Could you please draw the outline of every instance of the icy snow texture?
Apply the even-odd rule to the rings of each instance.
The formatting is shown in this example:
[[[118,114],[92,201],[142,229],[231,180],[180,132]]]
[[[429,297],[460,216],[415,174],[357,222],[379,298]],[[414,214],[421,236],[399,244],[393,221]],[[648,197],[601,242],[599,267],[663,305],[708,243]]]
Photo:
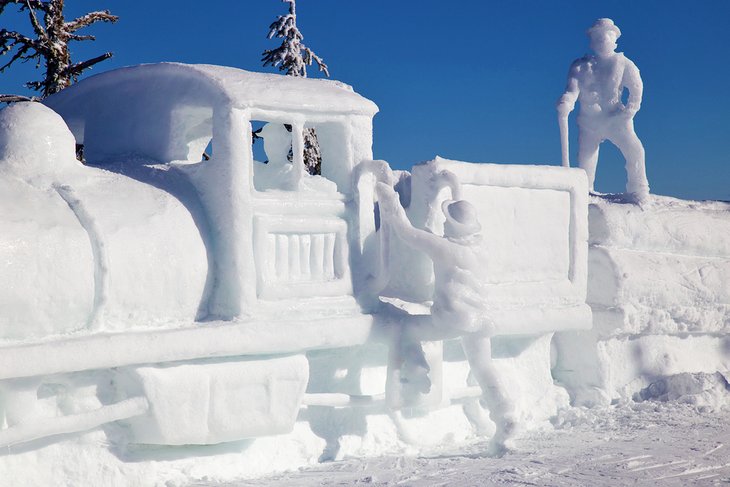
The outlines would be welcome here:
[[[138,394],[151,398],[149,416],[128,420],[132,428],[111,424],[85,434],[12,445],[0,460],[0,479],[26,472],[47,484],[91,469],[94,483],[135,482],[150,472],[156,481],[185,481],[211,474],[224,478],[323,459],[407,449],[404,442],[439,444],[466,441],[474,431],[489,434],[492,425],[477,402],[463,354],[450,342],[431,341],[424,347],[433,386],[419,408],[387,411],[383,393],[388,372],[387,348],[399,324],[422,321],[423,302],[433,294],[432,263],[423,255],[406,249],[376,215],[375,180],[395,186],[412,225],[442,234],[442,200],[466,198],[473,203],[483,228],[484,273],[479,275],[498,335],[491,345],[498,377],[511,387],[518,421],[531,426],[542,422],[566,402],[565,390],[556,386],[550,373],[552,332],[556,376],[584,403],[631,395],[666,375],[727,370],[727,340],[721,337],[727,287],[725,238],[704,229],[725,227],[722,204],[685,208],[658,198],[643,210],[598,199],[591,211],[591,276],[587,267],[587,187],[584,172],[557,168],[469,164],[441,159],[416,167],[412,175],[391,173],[386,164],[372,160],[356,171],[356,163],[371,159],[372,104],[341,84],[254,74],[228,68],[165,64],[129,68],[91,78],[46,101],[62,112],[93,163],[105,163],[108,170],[82,166],[73,159],[72,138],[55,116],[39,105],[3,112],[8,128],[0,165],[0,223],[9,236],[0,248],[2,281],[17,283],[0,290],[4,346],[0,353],[6,437],[49,431],[59,433],[58,415],[63,431],[79,431],[103,417],[109,420],[144,410]],[[250,145],[250,120],[293,125],[292,145],[301,146],[301,130],[314,125],[323,148],[323,172],[330,186],[307,185],[313,178],[259,192]],[[275,433],[284,435],[205,448],[154,448],[126,445],[129,441],[168,444],[213,443]],[[369,315],[383,286],[403,313]],[[27,151],[25,123],[39,123],[44,134],[36,150]],[[590,327],[590,311],[586,303],[586,281],[600,329],[571,332],[561,330]],[[307,373],[302,350],[312,371],[308,397],[300,399]],[[201,152],[213,140],[212,160],[200,162]],[[195,323],[195,317],[236,319],[230,322]],[[706,217],[696,228],[690,217],[699,208]],[[662,271],[644,269],[646,262],[665,265]],[[314,406],[332,400],[347,408]],[[677,226],[672,211],[690,221]],[[310,404],[292,421],[301,402]],[[688,270],[680,280],[671,269]],[[369,298],[355,301],[358,290]],[[660,287],[650,277],[663,277]]]
[[[726,376],[719,372],[713,373],[682,373],[665,377],[652,383],[638,394],[638,398],[642,400],[657,400],[667,402],[669,401],[690,404],[705,412],[709,411],[720,410],[723,406],[727,405],[730,394],[730,385]]]
[[[380,210],[380,226],[375,239],[360,238],[387,256],[388,266],[374,265],[373,275],[378,276],[384,266],[386,275],[381,280],[390,304],[402,310],[389,318],[397,323],[400,319],[405,337],[391,354],[388,396],[393,406],[432,406],[443,401],[445,383],[459,383],[459,378],[442,375],[447,368],[444,352],[437,340],[475,330],[502,335],[491,348],[497,358],[493,365],[486,359],[490,354],[488,337],[467,335],[463,339],[471,356],[469,362],[482,373],[473,375],[485,390],[486,402],[492,410],[500,435],[511,428],[512,419],[527,423],[526,415],[545,420],[565,401],[564,391],[557,391],[549,374],[550,337],[553,330],[590,327],[590,311],[585,304],[587,233],[587,190],[583,171],[560,168],[524,167],[466,163],[439,158],[414,168],[410,181],[410,199],[401,195],[401,201],[410,200],[406,214],[399,210],[397,201],[380,182],[376,196]],[[464,198],[473,204],[473,214],[464,211],[462,221],[448,210],[450,200]],[[511,395],[503,393],[509,377],[520,377],[525,384],[521,394]],[[469,408],[469,419],[483,430],[485,413],[473,404]],[[433,297],[432,316],[408,301],[425,302]],[[466,245],[460,241],[478,228],[477,217],[481,225],[482,239],[471,238]],[[424,341],[422,358],[412,351],[414,337]],[[538,407],[524,390],[538,391],[543,400]],[[461,302],[467,292],[480,294],[468,307]],[[395,178],[383,175],[377,178],[395,184]],[[429,368],[428,383],[419,377]],[[461,246],[457,255],[448,248]],[[498,367],[509,360],[510,369]],[[376,163],[370,172],[378,175]],[[400,392],[392,392],[403,382]]]
[[[198,318],[229,320],[260,314],[291,312],[303,300],[320,297],[339,298],[339,302],[321,303],[308,309],[330,310],[334,313],[359,313],[346,268],[329,269],[331,260],[348,261],[349,236],[346,231],[352,217],[345,203],[352,190],[352,170],[359,161],[372,158],[372,118],[378,107],[341,83],[252,73],[232,68],[164,63],[126,68],[93,76],[44,101],[63,116],[79,142],[84,142],[87,161],[136,177],[151,184],[164,184],[172,193],[186,182],[194,194],[181,200],[195,216],[210,260],[205,299],[200,300]],[[251,147],[251,120],[292,125],[293,162],[288,169],[292,181],[268,181],[257,191],[255,173],[268,171],[254,162]],[[302,130],[316,128],[322,152],[322,177],[306,177],[302,159]],[[153,169],[171,171],[156,183],[150,163],[162,163]],[[202,161],[202,152],[210,142],[213,148],[211,161]],[[317,268],[302,267],[308,249]],[[285,295],[298,302],[283,306],[275,302]],[[302,225],[302,218],[316,215],[322,218]]]
[[[14,103],[0,112],[0,174],[24,179],[51,178],[81,165],[74,157],[75,149],[75,140],[61,117],[56,113],[40,104],[31,102]]]

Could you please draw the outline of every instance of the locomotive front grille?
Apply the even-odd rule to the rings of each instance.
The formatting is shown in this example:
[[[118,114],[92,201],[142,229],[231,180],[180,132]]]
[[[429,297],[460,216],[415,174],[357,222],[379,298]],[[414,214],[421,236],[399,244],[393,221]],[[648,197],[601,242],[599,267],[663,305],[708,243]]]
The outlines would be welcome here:
[[[274,282],[282,283],[304,281],[329,281],[338,278],[335,268],[337,236],[335,232],[325,233],[304,234],[294,233],[268,233],[268,246],[272,254],[266,263],[270,266],[268,272]]]
[[[347,222],[339,217],[327,217],[311,218],[305,221],[300,218],[292,216],[279,216],[261,215],[255,218],[255,251],[257,270],[257,293],[260,298],[269,299],[352,295],[352,288],[349,271],[347,241]]]

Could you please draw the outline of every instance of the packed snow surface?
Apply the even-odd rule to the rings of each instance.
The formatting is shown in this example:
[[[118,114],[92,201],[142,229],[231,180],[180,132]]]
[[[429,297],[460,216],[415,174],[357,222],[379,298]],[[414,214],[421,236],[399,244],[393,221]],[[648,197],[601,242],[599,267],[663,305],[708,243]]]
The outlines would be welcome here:
[[[517,449],[497,459],[482,455],[485,443],[475,443],[465,448],[448,447],[418,456],[409,455],[405,452],[377,458],[349,459],[254,480],[219,483],[202,480],[188,483],[188,487],[321,486],[370,485],[377,486],[405,485],[415,487],[446,486],[493,486],[610,487],[627,485],[666,486],[670,487],[727,485],[730,481],[730,412],[728,408],[703,413],[691,404],[652,402],[631,402],[600,409],[575,408],[564,410],[554,420],[554,428],[531,432],[516,442]]]

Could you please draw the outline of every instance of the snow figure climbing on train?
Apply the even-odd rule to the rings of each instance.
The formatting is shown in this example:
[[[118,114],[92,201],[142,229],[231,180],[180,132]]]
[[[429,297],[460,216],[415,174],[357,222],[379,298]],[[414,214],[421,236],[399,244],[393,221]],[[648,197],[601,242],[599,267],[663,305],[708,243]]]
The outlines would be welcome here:
[[[377,190],[382,218],[407,245],[424,252],[432,259],[434,272],[434,288],[430,323],[404,324],[397,345],[400,355],[401,381],[419,381],[426,390],[431,385],[421,377],[417,377],[419,370],[423,373],[428,372],[419,341],[449,338],[460,336],[463,349],[471,369],[471,375],[483,390],[482,400],[488,405],[490,418],[498,426],[491,443],[492,453],[501,453],[506,447],[506,442],[514,431],[513,408],[495,369],[491,358],[491,338],[494,328],[484,296],[484,290],[474,272],[482,263],[479,257],[480,226],[475,208],[466,200],[445,200],[441,206],[445,219],[443,237],[412,226],[393,189],[384,183],[378,183]]]

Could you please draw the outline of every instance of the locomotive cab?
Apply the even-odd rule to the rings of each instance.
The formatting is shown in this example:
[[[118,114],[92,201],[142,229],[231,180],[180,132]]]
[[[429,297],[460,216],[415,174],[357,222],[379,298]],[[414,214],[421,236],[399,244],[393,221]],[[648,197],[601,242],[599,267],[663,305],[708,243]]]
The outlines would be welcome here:
[[[205,227],[201,234],[210,256],[209,287],[199,318],[231,320],[243,316],[275,316],[284,319],[306,307],[309,316],[361,312],[353,288],[350,261],[351,209],[353,168],[363,159],[372,159],[372,119],[378,108],[343,83],[249,72],[227,67],[165,63],[126,68],[94,76],[48,99],[45,103],[62,116],[83,148],[88,164],[131,175],[151,184],[171,174],[183,174],[192,182],[204,211]],[[304,164],[305,136],[315,133],[321,158],[321,175],[311,176]],[[253,141],[257,131],[264,140],[256,142],[261,161],[255,161]]]

